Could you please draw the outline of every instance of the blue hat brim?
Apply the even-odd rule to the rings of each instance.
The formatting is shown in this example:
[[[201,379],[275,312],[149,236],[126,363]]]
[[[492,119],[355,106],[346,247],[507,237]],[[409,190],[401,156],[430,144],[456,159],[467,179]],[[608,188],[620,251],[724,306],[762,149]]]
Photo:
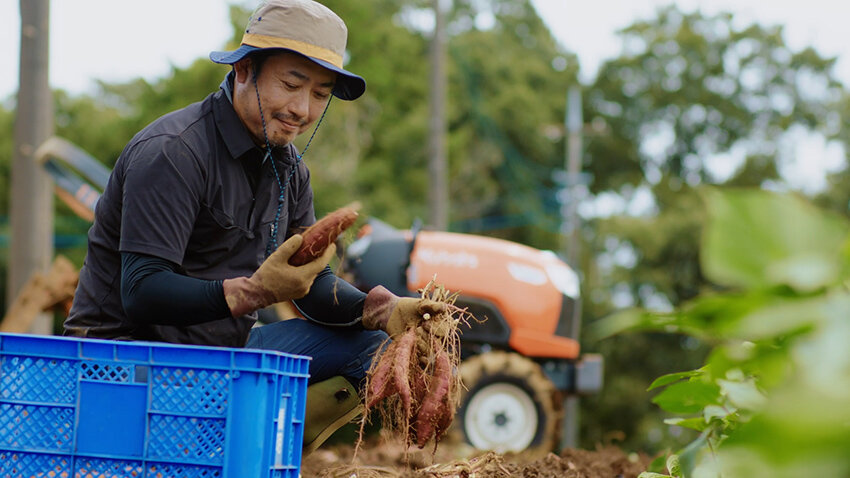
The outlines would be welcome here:
[[[244,58],[251,53],[263,50],[274,50],[289,51],[303,56],[325,68],[338,74],[337,80],[332,93],[339,98],[345,100],[354,100],[360,97],[365,91],[366,87],[366,83],[363,78],[344,69],[337,67],[329,62],[306,55],[294,50],[283,48],[261,48],[248,45],[242,45],[234,51],[214,51],[210,53],[209,57],[212,62],[223,64],[233,64]]]

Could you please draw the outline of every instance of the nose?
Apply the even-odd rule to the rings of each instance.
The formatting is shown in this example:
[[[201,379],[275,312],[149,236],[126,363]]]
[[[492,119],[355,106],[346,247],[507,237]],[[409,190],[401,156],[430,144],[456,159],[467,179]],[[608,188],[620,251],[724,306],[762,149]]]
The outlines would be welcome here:
[[[287,107],[288,113],[302,122],[306,120],[309,112],[309,92],[305,91],[299,91],[291,97]]]

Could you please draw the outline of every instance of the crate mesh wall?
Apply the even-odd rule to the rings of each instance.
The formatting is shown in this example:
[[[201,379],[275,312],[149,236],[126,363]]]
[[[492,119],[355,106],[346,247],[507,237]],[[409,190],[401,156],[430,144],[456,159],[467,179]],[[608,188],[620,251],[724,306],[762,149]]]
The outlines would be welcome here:
[[[216,478],[222,476],[221,470],[218,468],[193,465],[178,465],[170,464],[148,463],[147,476],[152,477],[169,477],[192,478]]]
[[[148,455],[160,459],[202,460],[209,463],[222,463],[224,454],[224,438],[225,420],[165,415],[151,415],[148,448]]]
[[[2,361],[2,370],[0,370],[0,396],[4,399],[52,403],[73,404],[76,397],[76,384],[77,372],[76,361],[43,358],[37,357],[3,356]]]
[[[158,411],[184,412],[201,410],[206,414],[222,416],[226,415],[230,380],[230,374],[222,371],[187,368],[154,367],[152,386],[151,408]]]
[[[82,379],[97,381],[107,382],[126,383],[131,382],[134,371],[134,365],[126,365],[104,362],[86,362],[80,363],[80,375]]]
[[[143,467],[141,462],[127,460],[105,459],[77,457],[75,466],[76,472],[75,477],[84,478],[84,477],[111,478],[120,478],[143,477]],[[170,475],[176,478],[180,475]],[[165,478],[164,474],[161,478]]]
[[[60,451],[70,451],[73,445],[74,409],[68,408],[2,403],[0,407],[0,447],[15,448],[42,449]]]
[[[18,478],[43,477],[71,478],[71,458],[67,456],[43,454],[35,454],[6,451],[0,451],[0,476]]]

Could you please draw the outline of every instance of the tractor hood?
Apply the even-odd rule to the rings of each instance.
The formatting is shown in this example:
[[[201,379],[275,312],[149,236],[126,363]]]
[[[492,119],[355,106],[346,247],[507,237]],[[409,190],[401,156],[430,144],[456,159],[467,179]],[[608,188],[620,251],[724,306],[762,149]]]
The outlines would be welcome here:
[[[361,231],[358,239],[347,248],[347,269],[352,272],[355,286],[365,290],[380,284],[398,295],[414,295],[433,278],[452,292],[460,292],[460,299],[490,304],[492,310],[486,314],[493,324],[502,323],[505,338],[512,348],[530,356],[575,358],[580,351],[573,336],[574,324],[578,320],[579,282],[577,274],[555,254],[505,240],[475,235],[433,231],[401,231],[373,218]]]

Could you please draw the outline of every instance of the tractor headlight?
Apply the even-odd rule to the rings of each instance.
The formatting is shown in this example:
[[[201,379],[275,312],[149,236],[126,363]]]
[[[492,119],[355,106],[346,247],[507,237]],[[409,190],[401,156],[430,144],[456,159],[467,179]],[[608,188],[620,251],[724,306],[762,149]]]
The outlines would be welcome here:
[[[550,264],[546,266],[546,271],[552,284],[563,294],[574,299],[578,298],[580,294],[579,279],[577,274],[569,267],[565,264]]]

